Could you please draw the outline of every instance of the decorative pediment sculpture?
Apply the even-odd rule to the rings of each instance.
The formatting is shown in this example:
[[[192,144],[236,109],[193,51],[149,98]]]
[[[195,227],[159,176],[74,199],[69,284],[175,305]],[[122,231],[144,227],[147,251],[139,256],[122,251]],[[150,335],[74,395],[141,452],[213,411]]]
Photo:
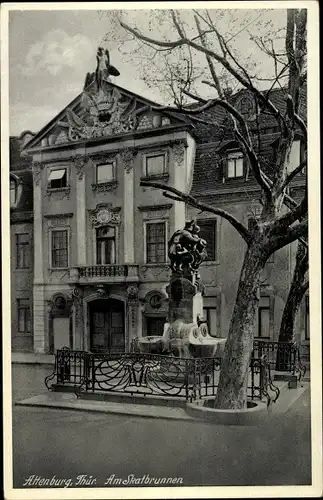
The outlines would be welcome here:
[[[176,273],[192,275],[197,273],[199,266],[206,257],[206,241],[198,236],[200,228],[199,227],[194,220],[185,224],[184,229],[175,232],[169,241],[168,246],[168,255],[171,263],[170,266],[173,272]]]
[[[118,213],[119,209],[113,209],[109,206],[100,204],[93,210],[89,210],[91,218],[91,222],[93,227],[98,227],[103,226],[109,224],[120,224],[120,214]]]

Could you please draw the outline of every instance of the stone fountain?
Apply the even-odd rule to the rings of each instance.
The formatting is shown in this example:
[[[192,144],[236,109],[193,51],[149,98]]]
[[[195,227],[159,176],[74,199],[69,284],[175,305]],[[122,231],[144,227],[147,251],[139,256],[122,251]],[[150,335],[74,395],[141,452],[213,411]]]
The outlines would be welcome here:
[[[160,337],[145,337],[138,340],[139,351],[148,353],[172,355],[183,358],[206,357],[213,357],[221,355],[226,339],[214,338],[210,336],[207,324],[203,317],[203,287],[198,270],[199,266],[206,256],[206,241],[199,237],[199,228],[195,221],[187,222],[184,228],[175,232],[168,243],[168,253],[172,273],[170,282],[166,289],[169,299],[168,321],[164,327],[164,334]]]

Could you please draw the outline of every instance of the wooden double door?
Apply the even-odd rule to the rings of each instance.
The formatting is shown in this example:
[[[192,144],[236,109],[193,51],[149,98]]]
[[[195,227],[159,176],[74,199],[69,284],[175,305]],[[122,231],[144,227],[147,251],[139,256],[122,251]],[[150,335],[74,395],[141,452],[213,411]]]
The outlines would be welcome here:
[[[112,299],[102,299],[90,303],[90,350],[93,352],[107,352],[112,353],[125,352],[125,331],[124,310],[124,306],[123,302]]]

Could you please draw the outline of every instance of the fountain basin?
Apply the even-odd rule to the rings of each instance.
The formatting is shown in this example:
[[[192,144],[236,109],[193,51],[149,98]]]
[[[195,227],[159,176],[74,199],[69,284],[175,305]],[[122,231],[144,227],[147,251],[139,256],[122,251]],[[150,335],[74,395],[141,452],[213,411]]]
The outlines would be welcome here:
[[[138,339],[138,345],[140,352],[148,354],[162,354],[163,348],[163,341],[161,336],[149,336]]]
[[[189,343],[189,347],[191,352],[194,357],[203,357],[207,358],[218,357],[222,357],[223,352],[226,339],[221,338],[214,338],[210,337],[199,337],[195,339],[190,339]]]

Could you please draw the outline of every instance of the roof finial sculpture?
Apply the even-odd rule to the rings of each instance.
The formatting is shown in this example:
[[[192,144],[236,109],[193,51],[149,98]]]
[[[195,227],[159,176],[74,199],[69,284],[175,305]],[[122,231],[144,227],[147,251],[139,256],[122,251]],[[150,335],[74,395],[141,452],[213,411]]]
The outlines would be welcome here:
[[[103,81],[109,81],[109,75],[115,76],[119,76],[120,74],[118,70],[114,66],[110,65],[110,55],[108,50],[98,46],[96,58],[97,60],[97,65],[95,74],[95,78],[98,92],[103,88]]]

